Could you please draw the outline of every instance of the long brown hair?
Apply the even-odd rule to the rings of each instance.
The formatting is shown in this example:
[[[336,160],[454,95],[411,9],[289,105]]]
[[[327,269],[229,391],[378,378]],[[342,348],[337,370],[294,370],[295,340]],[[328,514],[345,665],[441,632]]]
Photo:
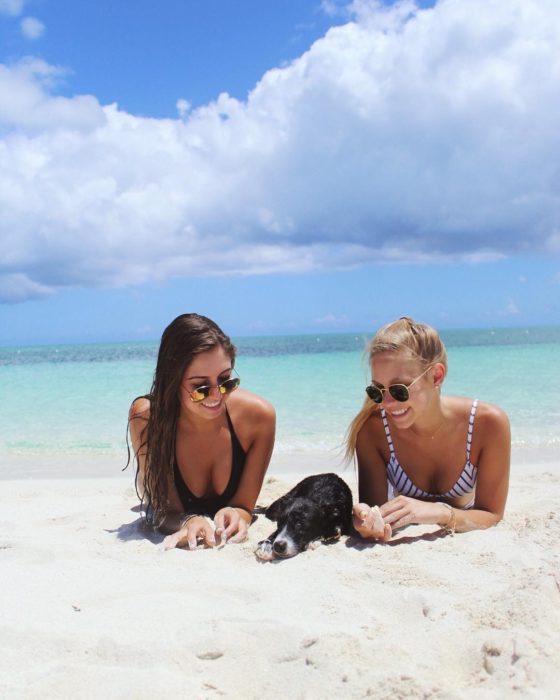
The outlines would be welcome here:
[[[236,350],[229,337],[211,319],[195,313],[181,314],[169,324],[162,334],[152,386],[149,394],[144,397],[150,400],[150,410],[147,425],[142,434],[142,443],[134,456],[138,475],[138,451],[145,450],[145,469],[141,499],[142,505],[146,505],[146,520],[153,525],[155,515],[158,522],[162,519],[167,511],[169,482],[173,477],[177,423],[180,411],[180,387],[186,370],[197,355],[221,346],[231,360],[233,366],[235,362]]]
[[[410,359],[416,360],[424,370],[436,363],[441,363],[447,368],[447,352],[442,340],[434,328],[426,324],[418,323],[411,318],[405,316],[380,328],[366,348],[370,365],[375,354],[383,352],[406,353]],[[367,396],[360,411],[355,417],[347,430],[345,455],[347,460],[352,460],[354,456],[358,435],[363,426],[372,414],[379,410],[380,406],[372,401]]]

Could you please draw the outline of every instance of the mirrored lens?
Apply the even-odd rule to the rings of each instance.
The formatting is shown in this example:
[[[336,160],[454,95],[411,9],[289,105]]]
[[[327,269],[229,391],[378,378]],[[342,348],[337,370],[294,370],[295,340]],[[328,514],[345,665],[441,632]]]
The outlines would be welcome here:
[[[402,402],[406,402],[409,398],[409,391],[406,385],[400,384],[390,385],[388,390],[391,396],[397,401]]]
[[[369,398],[376,403],[381,403],[383,399],[383,394],[381,390],[377,386],[373,385],[366,386],[366,392]]]
[[[232,377],[217,385],[218,392],[222,395],[228,394],[235,390],[240,384],[240,377]],[[207,398],[214,387],[205,385],[205,386],[198,387],[190,393],[190,397],[193,402],[200,402]]]
[[[209,396],[212,387],[208,386],[201,386],[192,391],[190,395],[191,400],[195,402],[199,402],[203,400]]]
[[[240,382],[240,377],[234,377],[236,378],[231,378],[225,381],[218,386],[219,392],[222,394],[228,394],[235,390],[239,386]]]

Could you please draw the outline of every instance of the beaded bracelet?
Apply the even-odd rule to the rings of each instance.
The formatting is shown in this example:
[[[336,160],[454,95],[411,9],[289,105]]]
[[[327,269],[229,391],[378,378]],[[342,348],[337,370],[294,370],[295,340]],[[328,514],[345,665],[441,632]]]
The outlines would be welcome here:
[[[247,513],[250,517],[250,524],[252,524],[256,521],[257,517],[253,511],[243,506],[235,504],[229,504],[228,507],[242,510]]]
[[[253,517],[253,511],[243,506],[235,504],[229,504],[228,507],[245,511],[250,517]]]
[[[192,519],[192,518],[199,517],[200,514],[196,513],[191,513],[193,514],[187,514],[181,521],[180,519],[179,529],[181,529],[186,525],[188,521]]]
[[[442,526],[445,531],[450,534],[454,535],[456,531],[456,514],[454,508],[449,504],[442,502],[437,502],[443,506],[450,511],[450,516],[448,522]]]

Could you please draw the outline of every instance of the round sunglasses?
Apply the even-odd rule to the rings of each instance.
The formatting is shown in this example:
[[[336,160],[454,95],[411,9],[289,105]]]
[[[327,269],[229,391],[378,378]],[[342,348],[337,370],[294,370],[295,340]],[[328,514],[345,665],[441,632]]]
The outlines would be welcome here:
[[[197,403],[202,401],[209,397],[211,390],[217,388],[220,395],[226,395],[231,393],[238,388],[240,381],[240,377],[231,377],[216,385],[206,385],[198,387],[189,393],[191,401]]]
[[[369,398],[377,404],[381,404],[384,399],[384,392],[388,391],[392,398],[399,402],[404,402],[408,401],[410,397],[410,393],[409,389],[431,369],[431,365],[420,375],[407,385],[403,384],[395,384],[391,385],[387,388],[377,386],[373,383],[367,386],[365,390]]]

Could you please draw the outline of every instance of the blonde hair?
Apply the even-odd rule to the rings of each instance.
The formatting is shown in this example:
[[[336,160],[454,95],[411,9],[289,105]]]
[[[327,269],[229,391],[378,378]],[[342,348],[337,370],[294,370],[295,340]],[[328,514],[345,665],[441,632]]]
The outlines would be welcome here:
[[[411,318],[405,316],[382,327],[375,335],[367,346],[366,351],[370,363],[375,355],[383,352],[404,353],[410,358],[418,362],[423,369],[427,369],[431,365],[438,363],[443,364],[447,371],[447,354],[446,349],[437,331],[432,327],[426,324],[418,323]],[[354,457],[358,435],[367,420],[381,407],[366,396],[364,403],[360,411],[352,421],[347,431],[345,457],[350,462]]]

